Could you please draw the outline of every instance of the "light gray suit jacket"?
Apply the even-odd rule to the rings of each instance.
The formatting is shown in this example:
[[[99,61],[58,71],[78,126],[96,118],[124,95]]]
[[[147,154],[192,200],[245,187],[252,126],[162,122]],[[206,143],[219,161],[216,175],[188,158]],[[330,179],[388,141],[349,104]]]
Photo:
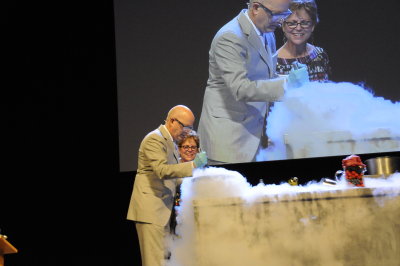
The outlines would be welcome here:
[[[202,111],[198,130],[201,148],[206,151],[209,159],[230,163],[247,162],[252,161],[257,151],[268,109],[268,102],[279,101],[284,93],[284,78],[277,78],[275,73],[276,63],[276,57],[271,56],[276,52],[275,38],[273,33],[266,34],[268,42],[268,49],[265,48],[253,26],[245,15],[246,10],[242,10],[240,14],[220,29],[213,39],[209,53],[209,77],[203,101]]]
[[[176,188],[179,181],[177,178],[192,176],[193,167],[192,162],[182,163],[178,163],[179,155],[169,134],[164,126],[160,126],[159,128],[149,133],[143,140],[140,146],[139,151],[138,167],[133,190],[127,216],[127,219],[141,222],[152,223],[157,225],[164,226],[168,223],[171,216]]]

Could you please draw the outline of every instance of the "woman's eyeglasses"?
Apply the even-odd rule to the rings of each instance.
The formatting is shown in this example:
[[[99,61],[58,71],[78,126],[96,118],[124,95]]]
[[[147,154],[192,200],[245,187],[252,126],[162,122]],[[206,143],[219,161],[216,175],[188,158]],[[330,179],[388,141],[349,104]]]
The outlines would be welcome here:
[[[196,146],[182,145],[184,146],[179,146],[179,147],[184,149],[185,150],[196,150],[199,148]]]
[[[312,21],[303,21],[299,22],[295,21],[284,21],[284,24],[291,29],[294,29],[298,26],[296,25],[300,25],[301,28],[306,29],[310,28],[313,24]]]

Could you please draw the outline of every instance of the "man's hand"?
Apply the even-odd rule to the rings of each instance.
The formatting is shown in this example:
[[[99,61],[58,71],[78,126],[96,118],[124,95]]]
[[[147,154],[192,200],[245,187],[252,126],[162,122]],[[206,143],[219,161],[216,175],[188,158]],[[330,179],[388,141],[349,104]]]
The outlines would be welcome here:
[[[295,68],[294,66],[289,73],[288,78],[287,88],[290,89],[297,88],[302,86],[306,83],[309,82],[309,76],[307,68],[307,66],[303,64],[297,63]]]
[[[195,159],[194,158],[194,163],[196,168],[204,167],[207,163],[207,157],[206,152],[202,151],[202,152],[197,153]]]

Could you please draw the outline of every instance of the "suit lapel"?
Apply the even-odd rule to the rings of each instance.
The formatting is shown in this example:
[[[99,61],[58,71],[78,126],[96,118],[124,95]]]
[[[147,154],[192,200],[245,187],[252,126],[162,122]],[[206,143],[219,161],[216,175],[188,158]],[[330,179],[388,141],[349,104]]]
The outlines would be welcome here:
[[[167,129],[163,126],[161,125],[159,128],[160,131],[162,135],[166,141],[169,149],[172,151],[176,161],[176,163],[179,163],[179,154],[175,144],[174,143],[171,139],[169,132],[167,132]]]
[[[273,69],[272,60],[272,56],[271,51],[269,47],[270,43],[268,43],[267,50],[266,49],[263,44],[258,35],[244,13],[242,13],[246,11],[242,11],[239,16],[238,19],[239,23],[242,28],[243,32],[244,33],[248,36],[248,40],[249,42],[259,53],[264,62],[266,63],[270,70]]]
[[[177,149],[175,145],[173,144],[175,143],[172,143],[174,152],[174,156],[175,158],[177,163],[179,163],[179,154]]]

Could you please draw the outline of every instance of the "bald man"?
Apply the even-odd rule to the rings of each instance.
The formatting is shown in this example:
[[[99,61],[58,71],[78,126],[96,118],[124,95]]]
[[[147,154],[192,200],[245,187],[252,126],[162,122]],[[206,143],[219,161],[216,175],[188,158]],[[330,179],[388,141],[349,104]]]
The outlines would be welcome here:
[[[207,159],[204,153],[198,155],[193,162],[179,163],[179,154],[175,143],[184,138],[185,135],[191,131],[195,118],[191,110],[187,106],[179,105],[174,107],[169,111],[164,125],[160,125],[159,128],[147,134],[141,143],[139,150],[137,174],[135,178],[133,191],[127,215],[127,219],[135,222],[139,240],[142,262],[142,266],[153,266],[164,265],[168,252],[165,245],[165,238],[169,231],[169,225],[173,207],[175,191],[178,184],[178,178],[192,176],[193,169],[197,167],[202,167],[207,163]]]

